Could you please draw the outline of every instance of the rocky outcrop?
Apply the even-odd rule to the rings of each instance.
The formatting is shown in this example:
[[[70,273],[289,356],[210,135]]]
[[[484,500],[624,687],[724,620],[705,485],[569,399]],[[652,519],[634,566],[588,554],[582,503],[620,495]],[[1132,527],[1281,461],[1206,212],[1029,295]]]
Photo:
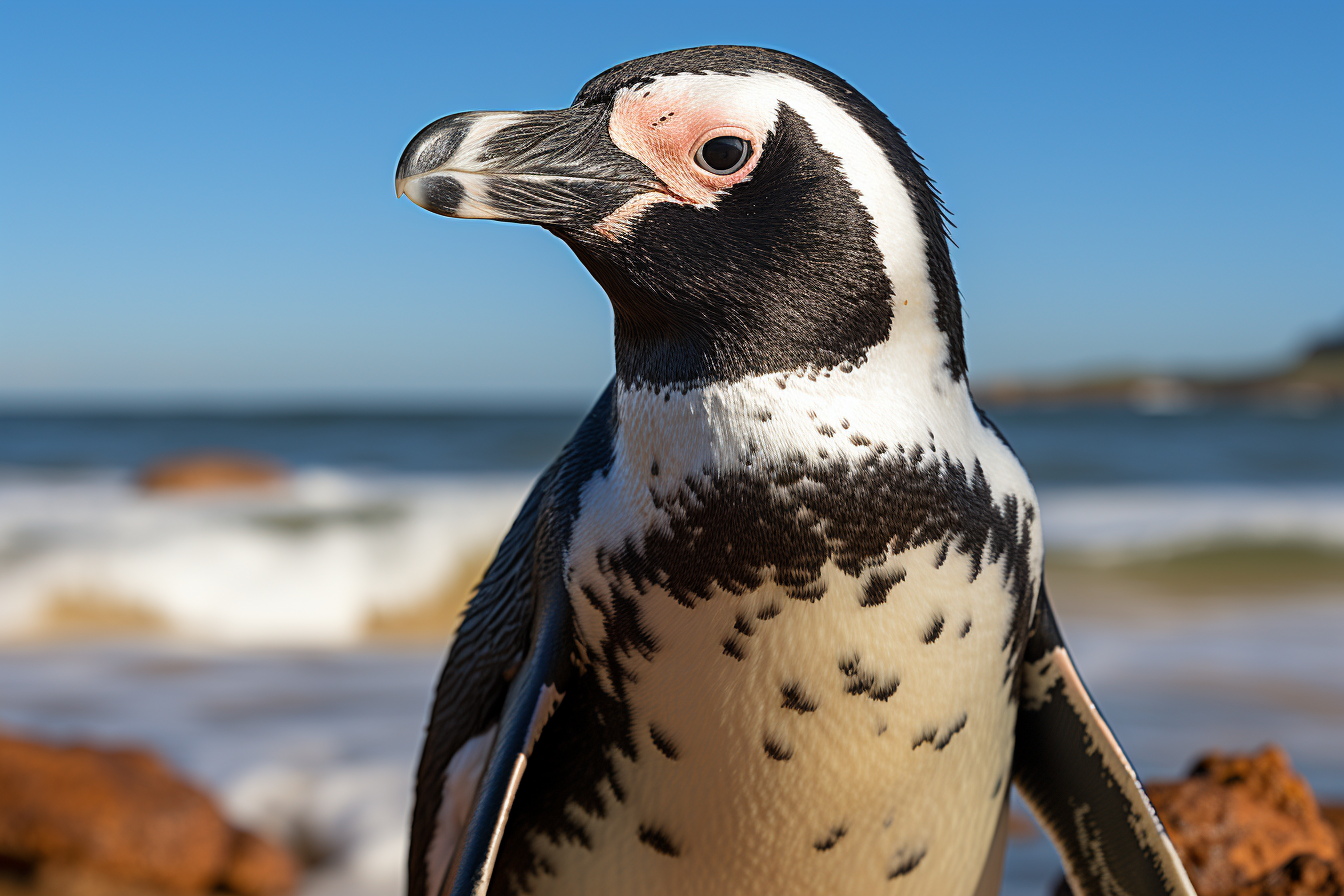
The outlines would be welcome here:
[[[1328,864],[1340,865],[1342,845],[1329,824],[1325,821],[1307,783],[1293,771],[1286,753],[1273,746],[1254,756],[1226,756],[1214,753],[1199,760],[1186,781],[1150,784],[1147,789],[1201,896],[1237,893],[1302,856],[1314,857]]]
[[[297,865],[284,849],[229,825],[208,795],[179,777],[154,755],[144,750],[51,746],[0,734],[0,893],[64,894],[94,896],[184,896],[222,890],[245,896],[278,896],[295,888]]]
[[[1334,830],[1339,840],[1344,844],[1344,804],[1335,804],[1331,805],[1322,805],[1320,808],[1324,819]]]
[[[1299,855],[1284,865],[1257,881],[1232,890],[1233,896],[1341,896],[1344,892],[1344,875],[1338,862],[1332,863],[1313,855]]]
[[[297,870],[295,859],[286,851],[248,831],[234,829],[229,852],[220,880],[220,889],[243,896],[275,896],[291,891],[296,884]]]
[[[285,473],[279,465],[263,458],[241,454],[219,453],[202,453],[165,459],[148,466],[138,474],[137,481],[142,489],[155,493],[214,492],[263,489],[274,486],[283,480]]]
[[[1306,782],[1294,772],[1284,751],[1272,746],[1253,756],[1211,754],[1198,761],[1185,781],[1153,782],[1144,785],[1180,856],[1199,896],[1344,896],[1344,844],[1322,812]],[[1071,892],[1062,882],[1055,893],[1062,896]]]

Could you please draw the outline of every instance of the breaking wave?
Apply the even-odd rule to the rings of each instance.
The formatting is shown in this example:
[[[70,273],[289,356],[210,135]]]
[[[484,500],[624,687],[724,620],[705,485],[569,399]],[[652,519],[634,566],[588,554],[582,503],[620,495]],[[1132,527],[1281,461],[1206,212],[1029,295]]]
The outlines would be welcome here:
[[[347,645],[365,640],[400,614],[412,614],[453,590],[451,611],[435,634],[446,636],[457,609],[524,499],[532,477],[518,474],[368,475],[309,468],[268,492],[227,495],[158,495],[141,492],[126,475],[108,474],[63,478],[12,475],[0,478],[0,640],[29,639],[72,628],[129,629],[224,645]],[[1301,542],[1344,548],[1344,486],[1172,486],[1053,488],[1040,494],[1046,542],[1051,550],[1103,552],[1177,552],[1185,547],[1221,542]]]

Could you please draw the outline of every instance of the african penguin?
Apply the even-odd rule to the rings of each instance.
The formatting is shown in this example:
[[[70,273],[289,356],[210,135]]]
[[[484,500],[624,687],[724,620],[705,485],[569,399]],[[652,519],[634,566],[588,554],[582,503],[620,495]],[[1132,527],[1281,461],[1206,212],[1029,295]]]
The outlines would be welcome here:
[[[539,224],[566,242],[609,295],[614,310],[616,375],[556,462],[539,479],[469,605],[439,681],[418,774],[409,863],[411,894],[926,894],[976,896],[998,892],[1010,785],[1015,782],[1056,841],[1077,894],[1193,894],[1167,837],[1071,664],[1045,598],[1037,498],[1014,453],[974,403],[967,385],[960,306],[940,201],[921,163],[886,116],[839,77],[794,56],[751,47],[702,47],[635,59],[595,77],[563,111],[458,113],[429,124],[407,146],[396,171],[396,193],[437,214]]]

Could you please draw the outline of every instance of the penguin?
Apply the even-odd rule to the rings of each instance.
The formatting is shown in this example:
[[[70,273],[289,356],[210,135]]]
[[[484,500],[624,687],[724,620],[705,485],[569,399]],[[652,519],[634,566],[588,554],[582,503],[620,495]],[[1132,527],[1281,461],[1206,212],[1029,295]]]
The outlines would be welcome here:
[[[714,46],[668,52],[623,63],[595,77],[561,111],[457,113],[428,124],[407,146],[396,169],[395,193],[438,215],[538,224],[564,241],[605,291],[614,310],[615,376],[554,463],[540,476],[469,603],[438,681],[416,779],[408,868],[410,896],[489,894],[867,894],[985,896],[999,892],[1011,786],[1015,784],[1058,849],[1077,894],[1193,894],[1194,890],[1126,758],[1079,678],[1045,596],[1038,498],[1011,448],[975,403],[968,387],[959,292],[949,254],[946,212],[920,159],[878,108],[836,75],[797,57],[758,47]]]

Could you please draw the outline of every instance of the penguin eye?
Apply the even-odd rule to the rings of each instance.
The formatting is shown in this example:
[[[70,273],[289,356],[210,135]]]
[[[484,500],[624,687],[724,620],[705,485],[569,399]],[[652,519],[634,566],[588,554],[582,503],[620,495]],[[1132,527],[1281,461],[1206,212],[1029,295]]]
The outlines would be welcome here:
[[[719,136],[711,139],[700,146],[695,155],[695,161],[698,166],[714,175],[728,175],[740,170],[751,156],[751,143],[741,138],[733,136]]]

